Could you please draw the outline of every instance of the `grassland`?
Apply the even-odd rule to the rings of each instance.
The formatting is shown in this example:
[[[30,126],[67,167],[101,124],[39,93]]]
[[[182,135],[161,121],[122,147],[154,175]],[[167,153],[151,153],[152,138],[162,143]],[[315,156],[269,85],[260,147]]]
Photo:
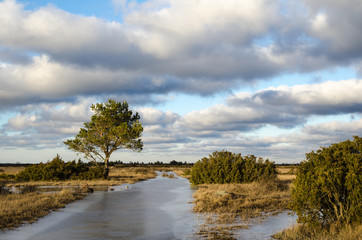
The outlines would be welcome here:
[[[277,179],[269,181],[238,184],[208,184],[200,185],[193,195],[194,201],[194,206],[193,211],[197,213],[202,213],[207,215],[205,224],[199,230],[199,234],[205,237],[215,239],[233,239],[233,231],[240,228],[247,228],[247,222],[252,218],[261,217],[268,213],[273,214],[287,210],[291,199],[291,193],[292,181],[295,177],[293,167],[277,167],[278,174]]]
[[[324,240],[328,239],[339,240],[362,240],[362,225],[349,225],[343,226],[333,225],[326,228],[319,227],[313,226],[314,227],[300,224],[296,224],[296,225],[290,228],[286,229],[279,233],[273,235],[274,239],[287,240],[304,240],[308,239],[313,240]]]
[[[14,194],[0,194],[0,229],[3,230],[9,228],[13,228],[18,226],[24,223],[30,223],[35,221],[39,218],[46,215],[51,211],[63,207],[67,204],[73,201],[81,199],[86,195],[80,192],[76,192],[69,190],[63,190],[58,193],[40,193],[32,192],[34,193]]]

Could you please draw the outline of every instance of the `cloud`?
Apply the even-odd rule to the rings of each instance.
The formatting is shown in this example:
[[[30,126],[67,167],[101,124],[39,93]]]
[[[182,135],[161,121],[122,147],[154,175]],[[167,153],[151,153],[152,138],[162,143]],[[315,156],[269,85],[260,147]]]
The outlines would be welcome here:
[[[347,113],[360,113],[362,108],[362,97],[360,93],[362,90],[362,79],[350,79],[352,80],[328,81],[316,84],[302,85],[291,86],[293,87],[283,86],[262,90],[250,96],[240,95],[237,94],[229,99],[228,103],[233,106],[237,106],[244,105],[267,108],[271,109],[279,114],[284,113],[307,115],[323,115]]]
[[[319,116],[362,113],[362,80],[352,79],[350,80],[332,81],[328,81],[316,84],[288,86],[281,86],[273,88],[264,89],[254,93],[238,93],[228,98],[225,104],[218,104],[203,110],[189,113],[183,116],[182,121],[184,127],[199,133],[205,131],[235,131],[248,132],[268,125],[283,128],[293,128],[306,122],[310,117],[315,115]]]
[[[238,94],[238,104],[235,100],[235,96],[228,98],[229,102],[224,105],[219,104],[207,109],[186,114],[182,116],[170,111],[162,111],[149,107],[136,108],[135,110],[140,113],[144,128],[143,137],[145,158],[162,160],[170,157],[195,161],[215,151],[226,150],[241,153],[245,155],[252,154],[268,158],[279,163],[286,162],[298,162],[304,159],[304,154],[324,146],[350,138],[354,135],[358,135],[362,130],[362,120],[359,113],[354,113],[354,117],[349,120],[340,121],[334,120],[316,124],[309,121],[314,114],[312,112],[299,116],[299,113],[284,113],[291,118],[289,123],[274,109],[270,109],[271,105],[283,108],[282,101],[271,101],[267,104],[257,105],[261,98],[258,94],[262,92]],[[0,145],[2,149],[12,149],[17,148],[34,149],[65,148],[61,141],[75,136],[84,122],[89,121],[92,114],[88,107],[98,99],[90,98],[80,98],[72,103],[60,103],[28,105],[21,108],[18,114],[10,118],[0,131]],[[289,92],[298,93],[307,87],[296,85]],[[324,83],[308,85],[308,89],[318,89],[317,86],[328,86],[329,82]],[[348,87],[349,81],[335,82],[340,89],[343,84]],[[345,99],[341,97],[337,104],[343,101],[348,102],[358,102],[359,100]],[[303,119],[304,125],[298,125],[292,118]],[[288,124],[294,125],[293,129],[285,129],[281,131],[280,128]],[[310,97],[316,95],[310,90]],[[273,131],[269,129],[271,125],[275,126]],[[299,94],[288,96],[292,99]],[[257,114],[262,111],[264,105],[264,114]],[[320,100],[328,97],[318,96]],[[292,109],[291,106],[283,110]],[[250,99],[256,100],[253,104]],[[247,109],[243,104],[248,105]],[[306,95],[304,101],[308,99]]]
[[[360,14],[362,10],[362,7],[359,0],[337,1],[332,1],[320,0],[316,1],[306,0],[302,0],[308,7],[310,11],[309,17],[311,18],[311,22],[310,35],[321,42],[316,47],[322,50],[315,50],[327,56],[330,60],[338,62],[341,64],[345,61],[350,62],[360,59],[362,54],[362,48],[360,42],[362,38],[362,32],[359,30],[362,28],[362,24],[360,20]]]
[[[7,123],[2,126],[3,133],[0,136],[0,146],[7,148],[17,147],[34,148],[46,148],[62,146],[62,140],[70,136],[77,134],[83,123],[90,120],[91,112],[89,108],[90,104],[95,100],[91,99],[79,99],[74,103],[69,103],[65,102],[57,104],[55,103],[51,104],[29,105],[22,107],[19,113],[8,119]]]
[[[289,79],[286,86],[270,87],[254,92],[235,93],[236,89],[256,84],[262,80],[267,85],[269,79],[296,73],[307,73],[344,67],[354,67],[357,75],[362,73],[362,36],[361,5],[358,0],[334,1],[319,0],[275,1],[260,0],[256,1],[182,0],[154,0],[141,2],[117,0],[112,1],[117,11],[122,11],[122,20],[118,22],[98,18],[72,14],[50,4],[36,9],[30,9],[16,0],[2,0],[0,6],[0,111],[5,122],[0,128],[0,146],[5,147],[17,146],[42,149],[53,146],[60,147],[64,138],[74,136],[82,125],[90,117],[89,104],[112,98],[127,101],[141,113],[144,129],[145,150],[159,154],[170,153],[202,156],[216,150],[228,149],[238,152],[268,155],[285,160],[292,150],[300,157],[316,145],[329,143],[333,140],[343,140],[360,129],[362,80],[357,78],[348,80],[328,81],[322,76],[317,84],[293,85],[294,78]],[[182,116],[170,111],[162,111],[153,107],[167,101],[170,94],[214,95],[223,92],[231,95],[224,101],[199,111],[190,112]],[[337,116],[352,114],[358,117],[349,122],[329,122],[319,125],[309,123],[311,117]],[[263,132],[270,128],[277,129],[278,136],[269,136]],[[8,111],[14,114],[7,118]]]
[[[149,108],[143,108],[137,109],[137,112],[139,112],[143,123],[147,125],[160,125],[164,126],[175,123],[180,117],[179,115],[170,111],[163,112],[154,108],[153,108],[147,107]]]
[[[0,49],[2,66],[0,70],[0,81],[2,86],[1,101],[2,105],[21,105],[27,102],[63,101],[78,95],[127,94],[149,95],[148,100],[155,94],[167,94],[171,92],[180,92],[190,94],[210,95],[222,91],[228,91],[243,85],[289,72],[311,72],[323,69],[356,64],[360,61],[362,53],[360,45],[361,33],[361,25],[359,19],[359,5],[353,0],[329,3],[322,1],[301,1],[286,3],[282,1],[190,1],[180,0],[136,2],[112,1],[114,5],[123,7],[123,22],[113,22],[102,19],[71,14],[51,4],[34,10],[26,10],[23,5],[13,0],[5,0],[0,3]]]

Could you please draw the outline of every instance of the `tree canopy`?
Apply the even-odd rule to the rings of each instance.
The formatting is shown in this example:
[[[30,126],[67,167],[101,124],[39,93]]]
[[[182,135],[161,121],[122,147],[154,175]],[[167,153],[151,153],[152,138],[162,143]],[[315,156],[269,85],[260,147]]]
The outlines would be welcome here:
[[[295,187],[292,192],[292,204],[293,210],[297,213],[299,222],[317,224],[327,225],[334,222],[347,223],[360,222],[362,214],[362,168],[362,137],[355,136],[353,141],[349,140],[334,144],[328,147],[323,147],[316,151],[306,154],[306,161],[303,161],[299,166],[295,181]]]
[[[140,119],[140,115],[130,110],[127,101],[119,102],[110,98],[108,102],[92,104],[91,108],[94,113],[91,118],[91,121],[84,123],[84,128],[81,128],[75,139],[71,139],[64,142],[64,144],[68,146],[68,149],[84,154],[87,159],[104,162],[104,177],[108,177],[108,165],[111,154],[115,151],[121,149],[131,149],[135,151],[141,151],[143,148],[141,137],[143,129]]]

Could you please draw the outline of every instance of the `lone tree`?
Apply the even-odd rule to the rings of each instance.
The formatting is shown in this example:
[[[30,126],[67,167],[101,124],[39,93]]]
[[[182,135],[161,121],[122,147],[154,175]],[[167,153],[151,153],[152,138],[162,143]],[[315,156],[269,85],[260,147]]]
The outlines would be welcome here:
[[[109,171],[109,160],[112,153],[117,150],[125,148],[140,152],[142,151],[143,145],[141,138],[143,128],[140,119],[140,115],[136,112],[134,115],[131,109],[130,111],[127,101],[119,102],[110,98],[107,103],[100,103],[92,104],[91,108],[94,113],[90,122],[84,123],[84,128],[81,128],[75,139],[64,141],[64,144],[68,146],[68,149],[84,154],[87,159],[104,162],[104,177],[107,178]]]

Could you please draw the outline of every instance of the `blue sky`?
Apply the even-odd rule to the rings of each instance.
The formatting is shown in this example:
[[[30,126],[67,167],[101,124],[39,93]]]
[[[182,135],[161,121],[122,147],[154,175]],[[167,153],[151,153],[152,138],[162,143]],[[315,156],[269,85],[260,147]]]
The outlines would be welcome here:
[[[362,7],[358,0],[335,1],[317,0],[277,1],[160,0],[138,1],[117,0],[101,1],[28,1],[2,0],[0,4],[0,139],[0,162],[44,162],[51,159],[58,153],[66,160],[82,157],[66,149],[62,142],[76,135],[83,123],[90,120],[91,112],[89,107],[92,103],[105,101],[109,98],[128,101],[132,108],[140,113],[144,129],[144,149],[140,154],[125,150],[114,153],[111,160],[148,162],[173,160],[194,162],[215,151],[227,150],[245,155],[252,154],[280,163],[297,163],[304,160],[305,153],[362,134],[362,45],[362,20],[360,15]]]

